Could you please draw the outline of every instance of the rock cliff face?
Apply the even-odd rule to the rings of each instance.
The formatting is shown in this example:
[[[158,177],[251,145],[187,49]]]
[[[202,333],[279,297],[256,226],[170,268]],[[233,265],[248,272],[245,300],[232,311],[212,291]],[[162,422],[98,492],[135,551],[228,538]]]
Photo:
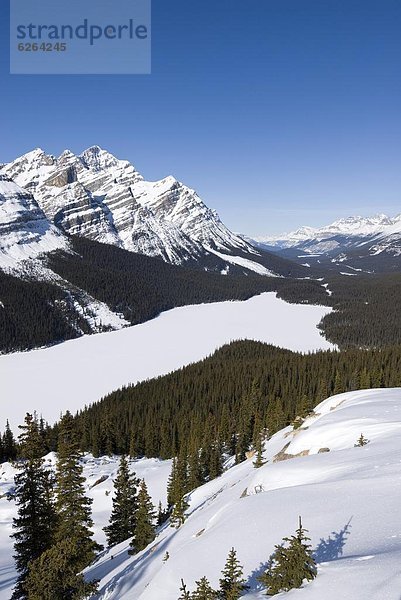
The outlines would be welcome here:
[[[0,175],[0,268],[13,269],[16,263],[36,257],[42,254],[53,250],[67,247],[67,241],[60,231],[50,223],[31,194],[20,187],[9,178],[4,175]]]

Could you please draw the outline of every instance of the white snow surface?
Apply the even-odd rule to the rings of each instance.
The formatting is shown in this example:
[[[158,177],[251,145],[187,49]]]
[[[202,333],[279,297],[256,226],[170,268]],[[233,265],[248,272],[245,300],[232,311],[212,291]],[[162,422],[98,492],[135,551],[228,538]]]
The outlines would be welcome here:
[[[262,265],[254,261],[252,261],[243,257],[225,254],[217,251],[207,246],[205,247],[208,251],[216,255],[220,258],[230,263],[244,267],[261,275],[270,276],[277,276],[276,274]]]
[[[14,429],[22,422],[26,412],[35,410],[51,423],[58,418],[61,411],[69,410],[73,412],[121,386],[161,375],[204,358],[224,344],[239,339],[252,339],[299,351],[310,351],[334,347],[320,335],[317,325],[331,309],[327,307],[289,304],[276,297],[275,293],[268,292],[242,302],[224,302],[181,307],[164,312],[157,318],[142,324],[112,332],[86,336],[48,348],[0,356],[0,386],[2,397],[7,399],[7,418]]]

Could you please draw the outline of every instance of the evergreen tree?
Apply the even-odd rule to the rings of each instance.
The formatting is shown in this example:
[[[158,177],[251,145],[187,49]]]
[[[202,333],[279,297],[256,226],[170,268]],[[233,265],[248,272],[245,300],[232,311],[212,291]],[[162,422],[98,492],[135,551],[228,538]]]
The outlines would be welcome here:
[[[209,582],[206,577],[202,577],[199,581],[196,582],[196,589],[191,596],[191,600],[216,600],[218,597],[217,592],[211,587]]]
[[[78,573],[92,562],[101,547],[91,539],[93,535],[91,529],[93,525],[91,514],[91,508],[92,500],[85,495],[84,484],[85,479],[82,475],[81,455],[72,416],[68,411],[60,420],[58,451],[58,458],[56,474],[57,490],[56,508],[59,518],[59,522],[56,534],[57,543],[68,538],[71,543],[69,547],[71,551],[68,563],[72,572]]]
[[[132,431],[129,438],[129,455],[131,458],[135,458],[137,456],[136,437],[135,432],[133,429]]]
[[[161,501],[159,501],[156,522],[157,526],[159,526],[163,525],[166,521],[168,517],[168,511],[163,509],[163,507]]]
[[[83,575],[76,572],[71,561],[71,556],[76,556],[79,550],[72,539],[65,539],[59,541],[49,549],[44,552],[35,560],[31,563],[26,584],[29,600],[80,600],[93,595],[97,590],[98,585],[96,581],[86,582]]]
[[[189,506],[184,496],[180,496],[174,505],[171,513],[170,520],[171,526],[177,529],[182,526],[186,519],[185,511]]]
[[[308,543],[310,538],[305,535],[306,531],[302,526],[301,516],[299,519],[299,525],[295,536],[287,537],[283,538],[284,543],[277,546],[275,551],[269,561],[267,570],[259,579],[267,588],[266,595],[274,595],[283,591],[288,591],[292,589],[301,587],[304,580],[311,581],[316,577],[316,565],[312,554],[311,545]]]
[[[192,600],[192,597],[190,593],[187,589],[186,585],[183,579],[181,579],[181,583],[180,590],[181,594],[178,600]]]
[[[368,444],[369,442],[369,440],[364,437],[362,433],[361,434],[357,442],[354,446],[355,447],[362,447]]]
[[[209,479],[211,480],[221,475],[223,471],[223,448],[218,437],[212,444],[209,460]]]
[[[176,491],[178,478],[177,471],[177,460],[175,456],[172,461],[172,466],[167,485],[167,499],[168,509],[170,512],[176,501],[176,495],[177,497]]]
[[[5,431],[3,435],[3,452],[4,460],[9,461],[14,461],[17,456],[17,447],[15,441],[14,436],[9,425],[8,419],[6,422]]]
[[[174,458],[172,464],[172,468],[168,483],[167,495],[168,499],[168,503],[170,510],[170,520],[171,526],[178,528],[185,522],[185,510],[187,509],[188,505],[184,497],[186,490],[186,465],[182,455],[178,459]]]
[[[222,572],[222,576],[219,582],[220,584],[218,595],[219,600],[237,600],[241,595],[243,592],[250,588],[245,584],[245,580],[243,578],[243,569],[238,560],[235,549],[233,547],[228,554],[225,566]]]
[[[253,463],[254,468],[259,468],[264,465],[263,457],[264,443],[265,440],[267,436],[267,434],[266,430],[260,432],[256,439],[255,449],[256,451],[255,459]]]
[[[42,439],[42,442],[46,453],[49,452],[50,448],[48,443],[48,439],[46,425],[42,415],[41,415],[38,422],[39,424],[39,432]]]
[[[109,546],[117,544],[133,536],[135,532],[137,507],[138,509],[137,488],[139,481],[134,474],[130,473],[127,458],[122,454],[116,478],[114,481],[114,487],[113,506],[108,526],[104,528]]]
[[[193,444],[188,456],[188,491],[195,489],[204,483],[200,461],[200,451],[197,445]]]
[[[363,368],[360,373],[359,382],[359,389],[363,390],[364,389],[369,389],[371,386],[371,381],[370,376],[366,368]]]
[[[156,516],[154,509],[144,478],[140,483],[138,498],[138,505],[136,513],[136,520],[134,536],[131,543],[131,547],[134,552],[138,552],[142,550],[155,539],[155,529],[154,524]]]
[[[334,382],[333,393],[333,395],[339,394],[343,392],[344,392],[344,386],[341,375],[339,371],[336,371]]]
[[[55,520],[53,497],[50,489],[50,481],[49,476],[44,467],[42,440],[40,436],[37,421],[30,413],[25,416],[25,424],[19,428],[23,431],[19,437],[21,452],[24,457],[20,472],[15,476],[15,493],[18,515],[13,522],[13,526],[16,531],[12,536],[15,540],[14,544],[16,568],[19,574],[12,596],[13,600],[27,598],[26,581],[28,576],[30,563],[39,557],[53,543],[53,528]]]

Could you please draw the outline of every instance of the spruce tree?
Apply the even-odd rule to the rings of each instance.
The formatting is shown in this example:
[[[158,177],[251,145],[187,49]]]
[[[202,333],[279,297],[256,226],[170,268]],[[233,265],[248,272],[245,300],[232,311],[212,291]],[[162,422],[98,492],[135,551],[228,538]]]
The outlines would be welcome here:
[[[186,476],[186,465],[183,452],[181,455],[178,459],[174,458],[172,462],[172,468],[168,483],[167,494],[168,504],[170,512],[170,520],[171,526],[178,528],[185,522],[185,510],[189,507],[184,497],[186,492],[187,479]]]
[[[255,459],[253,463],[254,468],[259,468],[264,465],[263,455],[264,447],[264,442],[266,438],[266,430],[259,432],[259,434],[256,438],[255,448],[256,452]]]
[[[192,600],[192,596],[188,590],[187,591],[187,587],[183,579],[181,579],[181,583],[180,590],[181,593],[178,599],[179,600]]]
[[[237,600],[245,590],[249,589],[243,578],[243,569],[238,560],[235,549],[233,547],[228,554],[225,566],[222,572],[222,576],[219,581],[220,587],[218,594],[219,600]]]
[[[131,543],[131,547],[134,552],[138,552],[142,550],[155,539],[155,529],[154,524],[156,516],[146,485],[144,478],[140,483],[138,498],[138,506],[136,512],[136,521],[134,535]]]
[[[196,589],[191,596],[191,600],[216,600],[218,597],[217,592],[211,587],[209,582],[206,577],[202,577],[199,581],[196,582]]]
[[[157,517],[156,522],[159,527],[165,523],[168,517],[168,511],[164,510],[161,501],[159,501],[158,508]]]
[[[221,475],[223,471],[223,462],[222,458],[223,450],[222,445],[218,437],[212,444],[210,451],[209,466],[208,470],[209,472],[209,479],[211,480]]]
[[[68,411],[61,419],[59,428],[58,459],[56,472],[57,492],[56,508],[59,518],[59,523],[56,533],[56,542],[67,539],[71,541],[69,563],[72,572],[78,573],[92,562],[96,554],[101,548],[97,543],[92,540],[93,533],[91,529],[93,525],[91,514],[91,508],[92,500],[85,495],[84,483],[85,479],[82,475],[81,454],[72,415]]]
[[[17,456],[17,448],[14,437],[9,424],[8,419],[6,422],[5,431],[3,435],[3,452],[4,460],[9,461],[14,461]],[[45,452],[42,453],[45,454]]]
[[[135,532],[136,520],[136,516],[138,505],[138,499],[137,499],[139,479],[136,478],[135,473],[130,474],[127,458],[122,454],[114,486],[113,506],[108,526],[104,528],[109,546],[117,544],[133,536]]]
[[[294,536],[282,538],[284,543],[277,546],[275,551],[270,559],[267,571],[258,579],[267,587],[266,595],[274,595],[283,591],[288,591],[292,589],[301,587],[304,580],[311,581],[316,577],[316,564],[313,557],[309,538],[305,534],[307,530],[303,528],[301,518],[299,516],[299,526]]]
[[[369,442],[370,441],[363,436],[362,432],[356,444],[354,444],[354,447],[362,447],[368,444]]]
[[[72,539],[65,539],[59,541],[49,549],[40,555],[41,556],[31,563],[29,573],[26,584],[29,600],[82,600],[91,596],[97,591],[98,586],[97,582],[93,581],[87,582],[82,574],[77,574],[70,557],[76,555],[79,550]]]
[[[40,436],[37,421],[30,413],[25,416],[25,424],[21,426],[22,432],[19,437],[21,452],[24,457],[19,473],[15,477],[15,493],[18,515],[13,522],[13,527],[16,531],[11,535],[14,539],[15,561],[18,574],[17,582],[12,595],[13,600],[27,598],[26,581],[29,573],[30,563],[36,559],[51,546],[53,539],[53,530],[55,519],[53,497],[49,475],[44,466],[42,440]]]
[[[172,461],[172,465],[170,474],[168,479],[167,488],[167,500],[168,510],[171,511],[175,503],[176,499],[176,492],[178,476],[177,473],[177,459],[174,457]]]
[[[188,455],[188,484],[187,482],[188,491],[195,489],[204,483],[200,461],[200,450],[198,446],[194,442]]]
[[[173,507],[170,518],[170,522],[171,526],[177,529],[182,526],[186,519],[185,512],[189,505],[188,504],[184,496],[180,496],[177,500]]]

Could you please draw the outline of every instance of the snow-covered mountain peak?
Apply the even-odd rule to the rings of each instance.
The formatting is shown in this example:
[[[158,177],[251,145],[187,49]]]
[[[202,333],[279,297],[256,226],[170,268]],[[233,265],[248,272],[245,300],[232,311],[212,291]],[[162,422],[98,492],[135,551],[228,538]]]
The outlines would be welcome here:
[[[337,220],[330,225],[316,230],[323,233],[328,232],[338,232],[342,234],[349,233],[353,235],[366,235],[374,233],[392,223],[391,218],[384,214],[378,214],[372,217],[353,216]]]
[[[71,150],[67,149],[65,149],[59,156],[57,159],[57,162],[62,163],[76,158],[76,156]]]
[[[80,154],[80,157],[87,168],[96,171],[101,171],[110,168],[119,166],[123,162],[127,165],[127,161],[121,161],[113,155],[99,146],[95,145],[90,147]]]
[[[78,155],[67,149],[57,158],[38,149],[0,167],[0,172],[14,179],[17,184],[31,191],[46,216],[65,232],[120,246],[128,250],[158,257],[175,264],[181,264],[190,260],[199,261],[202,256],[209,265],[216,264],[220,271],[226,272],[223,255],[227,255],[227,263],[233,262],[230,257],[234,254],[235,264],[250,268],[258,255],[257,251],[240,236],[231,232],[222,222],[216,212],[207,207],[195,191],[171,175],[154,182],[146,181],[129,161],[119,159],[97,144],[88,148]],[[261,271],[258,263],[253,270]],[[264,269],[264,274],[271,273],[268,269]]]

